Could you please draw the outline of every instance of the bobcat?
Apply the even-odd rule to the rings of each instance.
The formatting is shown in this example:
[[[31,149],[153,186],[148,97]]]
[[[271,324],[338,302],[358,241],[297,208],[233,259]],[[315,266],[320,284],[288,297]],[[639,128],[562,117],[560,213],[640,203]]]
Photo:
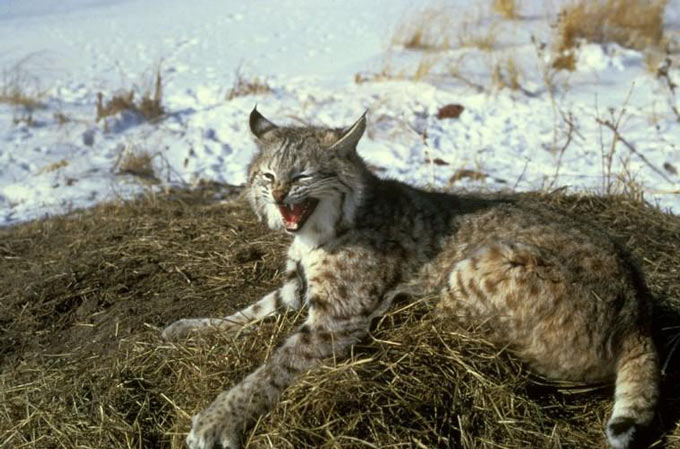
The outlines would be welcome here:
[[[192,429],[186,440],[189,448],[239,448],[243,429],[269,410],[295,378],[333,356],[340,357],[367,335],[372,320],[385,312],[394,298],[402,292],[437,293],[441,296],[440,312],[469,323],[487,323],[491,340],[512,349],[536,372],[555,379],[582,381],[615,381],[614,407],[605,431],[610,444],[614,449],[631,448],[640,430],[650,423],[654,415],[660,374],[657,352],[650,336],[644,281],[626,254],[608,238],[561,215],[542,208],[420,190],[396,181],[377,179],[355,150],[366,126],[365,114],[352,126],[344,130],[312,127],[278,127],[254,109],[250,115],[250,128],[259,148],[248,169],[247,197],[256,214],[273,229],[282,229],[293,236],[287,258],[284,284],[255,303],[226,318],[183,319],[164,329],[164,338],[178,339],[197,329],[216,328],[235,331],[248,322],[270,316],[282,310],[309,307],[306,321],[273,353],[269,360],[233,388],[218,395],[212,404],[192,418]]]

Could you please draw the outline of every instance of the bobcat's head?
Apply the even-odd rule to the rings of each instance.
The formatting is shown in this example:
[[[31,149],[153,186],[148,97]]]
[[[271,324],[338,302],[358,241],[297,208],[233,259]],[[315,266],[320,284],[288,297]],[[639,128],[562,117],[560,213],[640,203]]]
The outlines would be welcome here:
[[[361,201],[368,169],[356,151],[356,146],[366,127],[365,114],[353,125],[345,129],[335,129],[311,127],[280,127],[265,118],[254,108],[250,115],[250,126],[259,150],[248,167],[248,185],[247,196],[255,213],[273,229],[284,229],[289,233],[307,237],[317,241],[322,240],[352,225],[356,208]]]

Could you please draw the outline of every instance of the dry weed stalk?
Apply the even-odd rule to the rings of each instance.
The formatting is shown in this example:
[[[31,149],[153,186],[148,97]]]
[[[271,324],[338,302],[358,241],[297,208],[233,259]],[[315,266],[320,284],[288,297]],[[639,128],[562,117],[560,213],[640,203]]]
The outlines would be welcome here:
[[[670,71],[672,64],[672,60],[668,55],[662,64],[658,65],[656,76],[663,82],[667,89],[668,96],[667,98],[669,107],[676,117],[676,120],[680,122],[680,111],[676,103],[676,90],[678,86],[671,78],[669,71]]]
[[[483,92],[486,89],[482,85],[472,80],[468,77],[463,74],[463,64],[465,57],[465,53],[463,53],[454,61],[449,65],[448,70],[448,75],[455,79],[456,79],[471,87],[479,93]]]
[[[564,144],[561,146],[557,152],[557,157],[556,166],[552,181],[550,182],[549,187],[552,190],[559,177],[559,173],[561,168],[563,156],[569,146],[573,140],[574,133],[576,132],[576,125],[574,119],[573,114],[570,112],[566,115],[560,111],[563,120],[568,126],[567,132]]]
[[[636,198],[642,189],[634,186],[632,182],[620,182],[623,180],[629,180],[634,181],[634,177],[630,175],[630,171],[624,166],[625,173],[620,173],[613,177],[612,174],[612,166],[618,143],[622,143],[629,151],[643,162],[650,169],[669,183],[673,183],[664,172],[653,164],[626,139],[622,136],[620,129],[622,121],[626,113],[627,106],[633,91],[634,85],[632,85],[621,108],[618,112],[613,108],[609,109],[610,118],[602,119],[596,104],[596,108],[597,112],[596,121],[599,127],[599,135],[602,160],[603,188],[602,189],[603,193],[608,195],[615,192],[614,187],[617,185],[626,187],[623,191],[634,193]],[[603,137],[603,129],[608,129],[611,133],[611,141],[607,150],[605,147]]]
[[[431,56],[423,55],[417,67],[415,72],[412,77],[414,81],[420,81],[424,79],[433,69],[437,62],[437,58]]]
[[[618,119],[614,122],[611,120],[603,120],[599,118],[597,119],[597,123],[611,130],[613,134],[612,145],[613,147],[617,141],[622,143],[628,150],[642,160],[649,168],[660,176],[666,181],[670,183],[674,183],[671,179],[667,177],[665,173],[654,165],[628,141],[619,133],[620,118],[623,114],[624,109],[623,108]]]
[[[514,57],[510,56],[505,58],[493,65],[491,72],[492,84],[498,88],[509,88],[512,90],[523,90],[523,89],[519,81],[521,74],[521,70]]]

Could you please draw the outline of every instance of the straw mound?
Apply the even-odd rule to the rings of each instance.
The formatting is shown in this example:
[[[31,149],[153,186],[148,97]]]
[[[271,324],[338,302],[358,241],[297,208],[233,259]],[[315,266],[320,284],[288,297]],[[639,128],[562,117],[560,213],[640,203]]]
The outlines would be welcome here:
[[[0,448],[180,448],[190,426],[189,417],[210,402],[218,392],[231,386],[260,364],[302,317],[293,313],[262,324],[246,335],[231,337],[215,333],[197,336],[176,345],[161,341],[159,329],[180,317],[224,315],[256,299],[282,282],[279,269],[288,239],[265,230],[240,201],[216,205],[215,198],[227,195],[218,185],[195,192],[177,192],[124,204],[109,204],[75,214],[0,230],[0,307]],[[249,448],[448,448],[605,448],[603,430],[611,405],[611,388],[553,384],[531,374],[509,354],[492,346],[474,332],[440,322],[434,309],[436,298],[421,298],[412,304],[397,303],[347,361],[332,361],[310,373],[286,391],[279,405],[247,434]],[[626,199],[533,194],[521,196],[522,201],[539,202],[591,220],[622,241],[641,262],[656,300],[656,331],[665,371],[660,411],[649,440],[655,447],[680,448],[680,351],[673,353],[680,336],[680,219]]]

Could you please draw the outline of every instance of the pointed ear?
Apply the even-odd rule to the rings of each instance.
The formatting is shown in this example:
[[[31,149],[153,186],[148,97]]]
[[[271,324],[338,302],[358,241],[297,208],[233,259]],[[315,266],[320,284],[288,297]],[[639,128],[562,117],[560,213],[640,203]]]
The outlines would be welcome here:
[[[257,111],[257,106],[255,106],[250,115],[249,122],[250,129],[253,134],[259,139],[263,139],[267,133],[273,130],[278,128],[276,125],[267,119]]]
[[[362,115],[353,125],[343,132],[339,140],[329,147],[329,150],[354,151],[366,128],[366,115],[368,111],[365,111]]]

